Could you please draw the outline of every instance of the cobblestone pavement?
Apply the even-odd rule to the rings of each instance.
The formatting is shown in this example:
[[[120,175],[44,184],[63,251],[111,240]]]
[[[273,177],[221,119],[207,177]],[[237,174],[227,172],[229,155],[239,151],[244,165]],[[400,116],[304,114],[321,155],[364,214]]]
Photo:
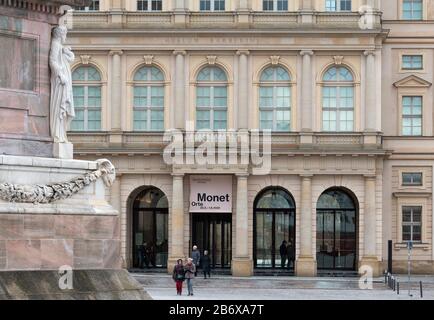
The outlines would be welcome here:
[[[434,300],[434,276],[425,276],[412,277],[411,294],[414,296],[409,296],[406,276],[397,277],[400,281],[400,295],[385,286],[383,277],[374,279],[372,290],[363,290],[359,288],[358,278],[312,278],[290,277],[260,277],[240,278],[228,276],[217,276],[206,280],[201,277],[194,279],[194,297],[187,296],[185,283],[182,296],[177,296],[174,282],[169,275],[161,274],[147,274],[133,273],[133,277],[141,283],[153,299],[160,300],[318,300],[365,300],[369,299],[380,300]],[[423,282],[423,298],[420,297],[418,280]]]

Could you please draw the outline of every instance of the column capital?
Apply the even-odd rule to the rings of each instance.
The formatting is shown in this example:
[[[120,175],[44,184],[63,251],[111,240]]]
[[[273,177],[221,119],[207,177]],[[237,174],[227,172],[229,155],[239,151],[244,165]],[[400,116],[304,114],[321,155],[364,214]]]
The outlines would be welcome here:
[[[183,178],[185,174],[183,173],[173,173],[171,174],[174,180],[175,179],[181,179]]]
[[[303,179],[311,179],[313,178],[313,174],[300,174],[300,177]]]
[[[121,50],[110,50],[109,53],[110,56],[118,55],[121,56],[123,55],[123,51]]]
[[[301,50],[300,53],[301,56],[306,56],[304,55],[312,56],[314,55],[314,51],[309,49],[305,49],[307,50]]]
[[[247,179],[249,175],[248,173],[235,173],[235,175],[237,178],[238,179]]]
[[[371,56],[369,55],[375,56],[375,50],[367,50],[363,52],[364,56]]]
[[[365,174],[364,176],[365,180],[376,180],[377,176],[374,174]]]
[[[174,50],[173,53],[173,55],[177,55],[175,56],[180,55],[185,56],[187,53],[185,50]]]
[[[246,49],[239,49],[241,50],[237,50],[236,53],[237,56],[243,55],[248,56],[250,53],[250,51]]]

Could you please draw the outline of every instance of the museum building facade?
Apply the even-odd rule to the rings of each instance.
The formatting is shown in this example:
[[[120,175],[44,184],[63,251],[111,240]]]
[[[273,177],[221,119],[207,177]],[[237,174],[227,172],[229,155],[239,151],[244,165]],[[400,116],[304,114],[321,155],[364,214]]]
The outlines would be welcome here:
[[[127,268],[166,268],[170,271],[176,259],[190,256],[193,244],[209,252],[212,266],[239,276],[281,272],[305,276],[327,273],[341,274],[358,272],[362,266],[370,266],[377,276],[387,268],[388,240],[393,242],[392,251],[394,272],[407,270],[407,241],[413,241],[413,271],[434,273],[434,252],[432,247],[434,142],[433,137],[434,1],[426,0],[269,0],[146,1],[103,0],[75,10],[68,42],[76,54],[73,77],[76,117],[72,123],[69,138],[74,145],[74,158],[90,160],[106,157],[116,166],[117,178],[108,192],[108,200],[121,214],[120,228],[123,264]],[[235,142],[235,160],[203,164],[192,161],[169,163],[163,154],[170,143],[163,136],[175,129],[181,132],[184,157],[200,148],[200,143],[188,141],[189,133],[206,129],[219,140]],[[252,140],[257,131],[269,133],[269,152],[261,152],[271,160],[268,170],[258,172],[251,162],[242,161],[241,143]]]

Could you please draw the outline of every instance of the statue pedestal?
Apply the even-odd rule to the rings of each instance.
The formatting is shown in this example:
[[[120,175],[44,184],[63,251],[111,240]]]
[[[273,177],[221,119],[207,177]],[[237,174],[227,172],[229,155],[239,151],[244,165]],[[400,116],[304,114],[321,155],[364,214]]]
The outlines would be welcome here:
[[[54,143],[53,146],[53,155],[55,158],[62,159],[73,159],[73,144],[71,143]]]

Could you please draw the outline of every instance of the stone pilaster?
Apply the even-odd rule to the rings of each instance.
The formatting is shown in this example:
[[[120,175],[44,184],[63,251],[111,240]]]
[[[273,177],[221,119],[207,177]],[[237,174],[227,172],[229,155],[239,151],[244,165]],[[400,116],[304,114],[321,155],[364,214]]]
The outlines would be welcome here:
[[[249,256],[248,247],[248,195],[247,186],[248,178],[247,174],[237,175],[237,189],[236,212],[236,221],[235,244],[235,254],[232,261],[232,276],[250,276],[252,273],[252,261]]]
[[[185,59],[186,51],[182,50],[176,50],[172,53],[175,55],[175,92],[174,107],[173,114],[175,115],[174,124],[175,128],[179,129],[183,129],[185,125],[185,93],[186,89],[185,84]]]
[[[376,81],[375,58],[375,52],[371,50],[363,52],[366,57],[366,63],[365,98],[365,131],[370,132],[374,132],[378,131],[376,121]]]
[[[236,53],[239,58],[239,70],[238,75],[239,73],[238,84],[239,82],[238,91],[238,129],[248,129],[248,115],[249,111],[248,104],[248,60],[249,50],[240,50]]]
[[[301,104],[300,108],[301,112],[301,132],[300,143],[303,145],[308,145],[312,144],[313,134],[312,136],[313,128],[313,124],[312,119],[313,109],[312,86],[312,57],[314,53],[312,50],[303,50],[299,53],[302,57],[301,92]]]
[[[363,255],[359,267],[363,265],[367,265],[372,267],[374,276],[379,276],[381,272],[380,267],[381,267],[380,262],[377,257],[376,250],[376,219],[377,221],[376,212],[376,175],[369,175],[365,177],[365,190],[364,213],[364,246]]]
[[[111,91],[111,103],[110,107],[111,117],[111,131],[122,131],[122,122],[123,114],[121,106],[122,106],[122,86],[121,56],[123,55],[123,51],[119,50],[114,50],[109,53],[111,57],[112,69],[112,79],[110,91]]]
[[[317,271],[316,260],[314,257],[312,247],[313,240],[312,227],[312,175],[301,175],[301,197],[300,220],[300,229],[299,227],[300,241],[299,247],[300,249],[300,253],[296,262],[296,266],[295,271],[297,276],[315,276]]]
[[[169,249],[168,270],[170,273],[177,259],[185,259],[184,244],[184,201],[183,182],[184,174],[173,174],[172,200],[171,217],[172,215],[171,235],[170,233],[171,241],[171,245]]]

